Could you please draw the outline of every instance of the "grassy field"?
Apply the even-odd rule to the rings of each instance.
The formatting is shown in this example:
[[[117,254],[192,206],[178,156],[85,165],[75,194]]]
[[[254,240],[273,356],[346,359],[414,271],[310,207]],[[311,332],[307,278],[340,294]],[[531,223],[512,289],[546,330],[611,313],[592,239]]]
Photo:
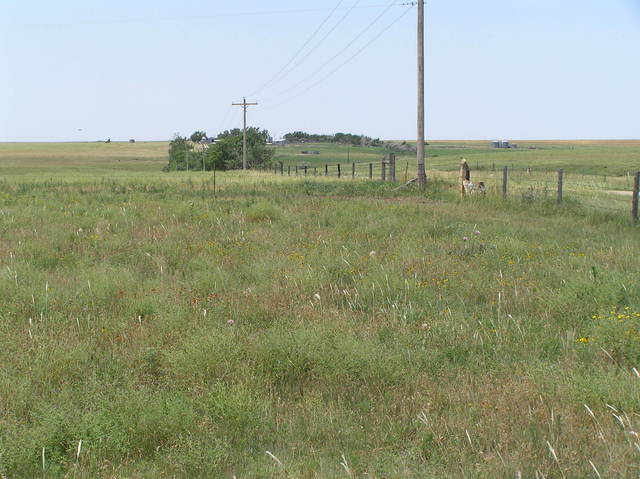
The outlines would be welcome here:
[[[454,171],[458,169],[460,157],[465,157],[473,170],[491,170],[494,164],[500,170],[504,165],[517,169],[531,168],[535,171],[554,170],[564,168],[568,174],[611,176],[626,176],[627,172],[634,173],[639,167],[640,141],[609,141],[553,142],[544,141],[530,142],[518,142],[520,148],[503,150],[490,148],[489,142],[431,142],[428,151],[428,168],[440,171]],[[326,163],[330,164],[355,162],[364,163],[373,162],[377,164],[386,152],[386,148],[346,147],[337,145],[315,144],[297,144],[277,147],[276,160],[282,161],[286,164],[308,164],[312,166],[322,166]],[[412,172],[415,157],[413,153],[398,154],[399,166],[407,159]],[[321,155],[302,155],[301,151],[319,151]]]
[[[161,173],[166,161],[166,144],[0,144],[0,474],[4,478],[386,478],[554,478],[632,478],[640,475],[640,231],[601,187],[592,194],[612,209],[598,208],[572,193],[561,208],[530,185],[544,174],[537,171],[523,188],[537,195],[512,194],[506,201],[494,194],[460,201],[449,178],[462,154],[491,176],[490,162],[543,169],[561,167],[596,184],[605,169],[623,185],[627,169],[638,169],[639,144],[546,144],[539,150],[495,152],[476,144],[434,145],[431,181],[427,193],[386,183],[317,177],[298,178],[254,172],[217,173],[215,195],[211,172]],[[346,150],[324,146],[315,164],[340,161]],[[379,161],[381,150],[354,149],[348,154],[357,161]],[[291,165],[299,164],[294,148],[277,154]]]

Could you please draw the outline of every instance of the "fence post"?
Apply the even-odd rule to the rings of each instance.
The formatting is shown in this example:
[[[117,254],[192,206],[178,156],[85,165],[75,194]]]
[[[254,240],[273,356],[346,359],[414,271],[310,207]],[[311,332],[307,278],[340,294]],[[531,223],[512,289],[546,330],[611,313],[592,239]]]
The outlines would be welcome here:
[[[298,171],[299,169],[297,165],[295,167],[295,175],[298,176]]]
[[[325,176],[328,176],[328,164],[325,164]]]
[[[356,163],[354,162],[352,162],[352,179],[355,179],[356,165]]]
[[[341,164],[337,164],[338,179],[339,178],[341,178]]]
[[[288,174],[288,176],[291,176],[291,167],[292,166],[288,165],[288,170],[287,168]]]
[[[372,180],[373,178],[373,163],[369,163],[369,179]]]
[[[280,171],[282,177],[284,173],[284,167],[283,162],[280,162]]]
[[[307,176],[307,171],[308,167],[306,164],[304,167],[304,176]]]
[[[314,176],[317,176],[317,167],[314,167]]]
[[[383,158],[381,165],[381,179],[382,181],[386,181],[386,163]]]
[[[563,188],[564,170],[559,168],[558,173],[558,178],[557,199],[557,203],[560,205],[563,201]]]
[[[502,189],[503,197],[507,197],[508,187],[508,166],[505,166],[503,170],[503,180]]]
[[[396,182],[396,157],[394,153],[390,153],[389,156],[389,165],[390,181],[392,182]]]
[[[638,209],[639,205],[640,185],[640,172],[636,172],[634,180],[633,196],[632,205],[632,216],[634,223],[638,223],[639,219],[639,213]]]

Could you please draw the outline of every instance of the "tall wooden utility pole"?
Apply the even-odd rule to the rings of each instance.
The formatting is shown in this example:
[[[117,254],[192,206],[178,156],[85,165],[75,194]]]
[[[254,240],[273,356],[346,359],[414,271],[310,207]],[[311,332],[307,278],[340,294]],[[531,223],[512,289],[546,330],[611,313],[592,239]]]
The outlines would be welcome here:
[[[247,103],[244,97],[242,103],[232,103],[232,106],[242,106],[244,114],[243,133],[243,170],[246,170],[248,168],[247,161],[247,110],[248,106],[255,106],[259,103]]]
[[[424,0],[418,0],[418,50],[418,82],[417,115],[417,165],[418,183],[422,188],[426,187],[425,152],[425,95],[424,88],[425,84],[424,61]]]

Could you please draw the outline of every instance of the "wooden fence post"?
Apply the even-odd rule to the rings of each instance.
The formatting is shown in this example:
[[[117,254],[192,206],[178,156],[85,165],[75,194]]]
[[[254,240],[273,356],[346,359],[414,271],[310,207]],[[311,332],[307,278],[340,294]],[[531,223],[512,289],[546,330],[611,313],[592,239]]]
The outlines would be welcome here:
[[[638,209],[639,205],[640,185],[640,172],[636,172],[634,180],[633,196],[632,203],[632,216],[634,223],[638,223],[639,219],[639,213]]]
[[[355,179],[356,165],[356,163],[354,162],[352,162],[352,179]]]
[[[339,178],[341,178],[341,164],[337,164],[338,179]]]
[[[317,176],[317,167],[314,167],[314,176]]]
[[[306,164],[304,167],[304,174],[305,178],[307,175],[307,171],[308,167]]]
[[[503,178],[502,191],[503,197],[507,197],[508,187],[508,166],[505,166],[503,170]]]
[[[325,164],[325,176],[328,176],[328,164]]]
[[[280,162],[280,171],[282,177],[284,174],[284,166],[283,162]]]
[[[381,179],[382,181],[386,181],[386,163],[383,158],[381,165]]]
[[[558,177],[557,198],[557,203],[560,205],[563,201],[563,188],[564,170],[559,168],[558,173]]]
[[[373,178],[373,163],[369,163],[369,179],[372,180]]]
[[[390,153],[389,156],[389,165],[390,181],[392,182],[396,182],[396,157],[394,153]]]
[[[295,175],[298,176],[298,167],[296,164],[295,169]]]

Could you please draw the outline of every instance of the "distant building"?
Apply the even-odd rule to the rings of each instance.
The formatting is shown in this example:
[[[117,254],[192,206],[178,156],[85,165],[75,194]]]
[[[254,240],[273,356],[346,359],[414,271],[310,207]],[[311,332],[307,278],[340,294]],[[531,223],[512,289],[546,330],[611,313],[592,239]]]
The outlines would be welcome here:
[[[494,148],[501,148],[505,149],[516,148],[519,146],[516,144],[512,144],[507,140],[493,140],[490,145]]]

